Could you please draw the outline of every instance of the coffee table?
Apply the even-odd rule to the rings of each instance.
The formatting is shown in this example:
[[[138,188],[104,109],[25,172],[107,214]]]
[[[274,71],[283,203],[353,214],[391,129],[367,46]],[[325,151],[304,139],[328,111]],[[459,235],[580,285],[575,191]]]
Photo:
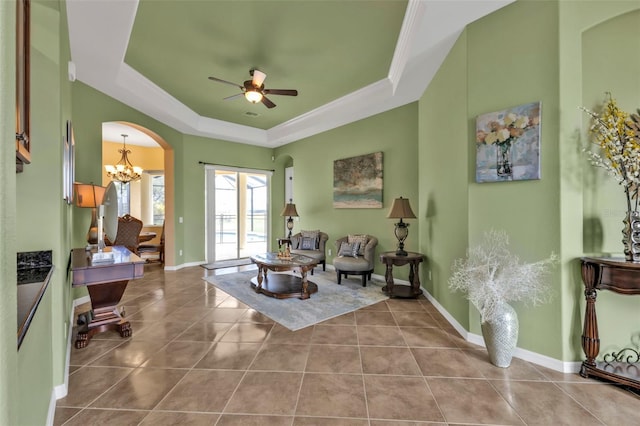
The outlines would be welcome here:
[[[265,253],[251,256],[251,261],[258,266],[258,273],[257,277],[251,279],[251,285],[256,292],[264,294],[268,296],[280,299],[295,297],[302,299],[308,299],[310,295],[317,292],[318,288],[316,284],[307,280],[307,272],[313,269],[317,264],[316,260],[307,256],[292,254],[290,259],[285,259],[278,257],[278,253]],[[295,269],[300,271],[300,277],[289,274],[268,274],[267,271],[281,272],[294,270]]]

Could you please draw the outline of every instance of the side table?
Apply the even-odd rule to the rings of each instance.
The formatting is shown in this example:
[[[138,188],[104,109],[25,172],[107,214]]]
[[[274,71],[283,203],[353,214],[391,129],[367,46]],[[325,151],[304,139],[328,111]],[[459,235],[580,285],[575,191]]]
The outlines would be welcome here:
[[[602,362],[595,362],[600,350],[600,343],[596,312],[596,306],[597,290],[609,290],[622,295],[640,295],[640,264],[626,261],[623,259],[582,257],[581,262],[581,270],[582,278],[585,288],[584,292],[586,301],[584,324],[582,338],[582,345],[586,358],[582,364],[580,375],[584,377],[593,376],[640,390],[640,353],[635,348],[626,348],[619,351],[604,355]]]
[[[405,256],[396,255],[396,252],[385,252],[380,254],[380,261],[386,265],[385,279],[386,285],[381,289],[391,297],[410,298],[415,298],[419,296],[423,293],[420,284],[418,267],[420,262],[424,261],[425,255],[418,253],[410,252]],[[392,272],[393,266],[401,266],[409,264],[409,276],[410,286],[404,285],[395,285]]]

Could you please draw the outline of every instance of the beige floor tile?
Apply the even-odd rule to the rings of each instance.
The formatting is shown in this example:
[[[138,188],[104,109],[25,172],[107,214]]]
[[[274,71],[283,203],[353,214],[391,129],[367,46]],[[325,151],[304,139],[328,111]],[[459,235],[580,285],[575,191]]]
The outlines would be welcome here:
[[[578,424],[582,426],[602,425],[602,423],[582,407],[572,398],[551,382],[512,381],[492,381],[493,385],[507,402],[512,406],[527,425],[538,425],[543,426],[551,424],[560,426],[564,425],[569,426]]]
[[[483,378],[482,373],[472,366],[469,358],[460,349],[438,348],[410,348],[418,364],[423,375],[433,377],[456,377]]]
[[[103,356],[91,362],[91,365],[96,366],[138,367],[145,361],[159,350],[166,345],[166,342],[157,341],[138,341],[128,340],[107,353]]]
[[[509,368],[502,368],[494,366],[491,362],[488,354],[486,350],[463,350],[464,354],[469,358],[470,365],[477,369],[485,378],[492,379],[515,380],[525,380],[548,381],[550,380],[542,374],[528,362],[522,360],[518,358],[513,357]]]
[[[103,367],[96,367],[86,366],[76,371],[69,376],[67,396],[57,401],[57,406],[72,407],[84,407],[88,405],[106,391],[133,371],[131,368]]]
[[[272,319],[265,315],[259,312],[254,309],[247,309],[244,315],[240,318],[239,318],[238,322],[245,322],[265,324],[273,324],[275,323]]]
[[[366,418],[367,414],[362,375],[305,373],[296,410],[296,416],[344,417]]]
[[[254,415],[245,415],[223,414],[218,422],[215,426],[290,426],[292,423],[292,416],[276,416]]]
[[[400,327],[400,330],[408,346],[414,347],[458,348],[447,332],[439,328],[429,327]]]
[[[261,346],[259,343],[244,343],[216,342],[209,351],[197,364],[195,368],[208,369],[224,369],[245,370],[250,366]]]
[[[237,323],[236,323],[225,333],[219,341],[226,342],[257,343],[265,341],[273,326],[272,324]]]
[[[359,348],[355,346],[327,345],[311,345],[309,355],[305,371],[309,372],[324,373],[347,373],[362,374],[362,366]]]
[[[418,312],[398,311],[393,313],[396,322],[399,326],[424,327],[438,327],[439,325],[429,313],[425,311]]]
[[[371,346],[360,348],[362,360],[362,369],[365,374],[409,375],[421,375],[421,372],[409,348],[387,347],[380,347]]]
[[[292,331],[278,324],[275,324],[270,333],[267,339],[267,343],[280,343],[303,344],[307,344],[311,342],[311,338],[314,330],[314,326],[307,327],[296,331]]]
[[[375,325],[398,326],[391,312],[388,311],[360,310],[356,312],[356,325]]]
[[[556,385],[573,398],[592,414],[605,424],[610,425],[627,425],[630,419],[638,419],[638,412],[640,405],[640,396],[617,386],[593,381],[593,383],[576,383],[566,382],[556,383]]]
[[[350,312],[327,320],[320,323],[322,325],[355,325],[355,313]]]
[[[139,329],[137,327],[133,329],[131,340],[136,341],[144,340],[153,341],[171,341],[191,326],[194,322],[176,321],[169,321],[165,319],[157,321],[145,321],[141,323],[145,325]]]
[[[295,410],[298,392],[302,378],[302,373],[276,372],[247,372],[223,412],[225,413],[250,414],[293,415]]]
[[[186,370],[145,368],[141,368],[133,371],[91,404],[92,408],[136,409],[143,410],[152,410],[186,373]]]
[[[389,311],[389,308],[385,300],[379,302],[362,308],[357,311],[361,311]]]
[[[136,426],[149,413],[146,411],[124,410],[85,409],[63,424],[66,426],[85,426],[89,425],[94,426],[110,426],[114,425],[123,426]]]
[[[353,345],[357,345],[357,339],[356,326],[340,325],[315,325],[311,341],[312,344],[334,344]]]
[[[242,316],[246,314],[247,309],[237,308],[226,308],[216,307],[218,308],[210,309],[209,313],[202,318],[202,320],[209,321],[213,321],[221,323],[234,323],[239,320]]]
[[[357,325],[358,343],[363,346],[407,346],[404,338],[398,326],[365,326]]]
[[[393,298],[387,300],[386,303],[390,311],[395,312],[400,312],[404,311],[425,312],[425,309],[422,303],[417,299],[411,299]]]
[[[220,417],[219,414],[197,413],[174,412],[154,411],[148,414],[138,426],[175,426],[179,425],[200,426],[214,426]]]
[[[200,361],[204,355],[208,352],[212,345],[210,342],[191,342],[178,341],[171,342],[154,354],[146,361],[142,365],[142,367],[171,368],[190,368]]]
[[[369,417],[375,419],[384,419],[443,422],[444,418],[435,400],[423,378],[394,376],[366,375],[364,379],[369,413]]]
[[[296,416],[293,423],[293,426],[369,426],[369,422],[365,419],[345,418],[333,418],[311,417],[306,417]]]
[[[309,345],[281,344],[264,344],[249,368],[255,371],[296,371],[300,372],[304,371],[307,363],[307,359],[309,355]]]
[[[445,418],[448,423],[496,424],[505,425],[521,425],[525,424],[513,407],[495,390],[489,381],[482,379],[432,378],[427,378],[427,382]]]
[[[219,341],[226,332],[232,327],[233,323],[219,323],[201,320],[186,329],[175,338],[175,340],[182,341],[189,341],[212,342]]]
[[[61,426],[75,415],[79,413],[82,410],[79,408],[56,407],[55,411],[54,416],[53,426]]]
[[[129,339],[119,341],[113,340],[97,340],[91,339],[85,348],[78,349],[72,344],[70,351],[70,365],[77,366],[87,365],[96,360],[102,357],[110,351],[117,347],[126,343]],[[70,341],[74,342],[74,338]]]
[[[447,426],[447,423],[435,422],[424,422],[402,421],[395,421],[375,420],[370,421],[370,426]],[[452,426],[454,424],[448,424]]]
[[[157,410],[174,411],[211,412],[216,412],[220,413],[228,402],[243,376],[244,372],[238,371],[206,370],[192,370],[186,374],[182,380],[171,390],[157,406]]]

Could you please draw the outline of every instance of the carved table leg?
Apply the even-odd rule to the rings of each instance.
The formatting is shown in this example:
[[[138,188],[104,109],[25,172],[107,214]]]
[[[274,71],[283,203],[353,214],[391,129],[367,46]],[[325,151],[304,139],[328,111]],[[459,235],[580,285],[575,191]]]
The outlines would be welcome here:
[[[411,284],[412,290],[412,294],[415,296],[421,295],[423,290],[421,290],[419,277],[418,268],[419,263],[413,261],[410,265],[410,269],[409,280]]]
[[[585,314],[582,338],[582,345],[586,358],[581,369],[580,374],[584,377],[588,376],[585,365],[592,366],[596,365],[595,360],[599,353],[600,348],[600,344],[595,304],[597,296],[596,287],[600,280],[600,270],[596,265],[583,263],[581,268],[583,282],[585,286],[585,295],[586,303]]]
[[[386,267],[385,276],[386,286],[382,287],[382,291],[386,292],[390,297],[393,295],[394,282],[392,272],[393,264],[391,263],[386,263]]]
[[[258,270],[258,274],[257,279],[258,285],[256,286],[255,291],[259,293],[261,288],[262,288],[263,276],[263,268],[265,268],[261,265],[259,265]],[[266,277],[266,267],[265,270],[265,274],[264,274]]]
[[[301,267],[302,287],[302,293],[300,299],[304,300],[309,298],[311,296],[310,295],[308,291],[307,270],[305,267]]]

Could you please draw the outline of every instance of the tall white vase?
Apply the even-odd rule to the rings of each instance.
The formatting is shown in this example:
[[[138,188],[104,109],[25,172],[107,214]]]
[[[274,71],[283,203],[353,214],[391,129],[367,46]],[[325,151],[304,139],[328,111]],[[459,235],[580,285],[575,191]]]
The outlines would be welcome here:
[[[490,360],[492,364],[498,367],[505,368],[509,367],[517,344],[519,324],[516,311],[508,303],[501,303],[498,307],[498,312],[494,320],[485,322],[481,324],[481,329]]]

